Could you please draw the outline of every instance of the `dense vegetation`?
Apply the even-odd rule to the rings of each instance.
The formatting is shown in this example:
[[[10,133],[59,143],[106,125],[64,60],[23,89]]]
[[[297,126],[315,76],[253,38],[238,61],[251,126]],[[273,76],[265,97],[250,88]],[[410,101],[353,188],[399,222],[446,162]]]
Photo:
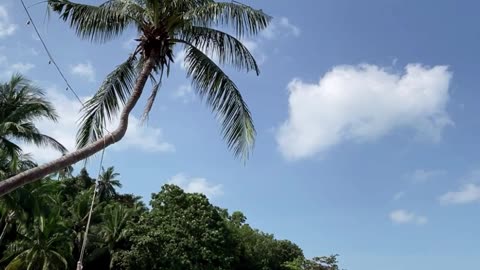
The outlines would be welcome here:
[[[152,194],[149,208],[137,197],[131,194],[120,194],[114,189],[119,183],[113,168],[108,168],[102,174],[97,188],[98,196],[93,212],[91,226],[84,261],[84,269],[192,269],[277,270],[324,269],[332,270],[337,269],[335,257],[320,258],[311,261],[305,260],[302,250],[295,244],[287,240],[277,240],[271,235],[252,228],[246,221],[246,217],[240,212],[227,213],[228,211],[212,205],[204,195],[186,193],[175,185],[164,185],[159,192]],[[75,269],[80,253],[92,195],[95,187],[95,180],[83,169],[77,176],[61,175],[52,176],[41,181],[24,187],[2,198],[0,205],[1,251],[3,255],[0,264],[1,269],[49,269]]]

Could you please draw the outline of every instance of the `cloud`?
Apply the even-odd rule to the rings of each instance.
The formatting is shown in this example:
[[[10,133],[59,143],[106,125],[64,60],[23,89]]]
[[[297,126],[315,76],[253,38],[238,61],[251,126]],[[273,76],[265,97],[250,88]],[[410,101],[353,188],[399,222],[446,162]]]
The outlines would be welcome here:
[[[210,198],[212,198],[223,194],[223,189],[222,185],[218,184],[216,185],[209,182],[204,178],[193,177],[189,177],[182,173],[179,173],[168,180],[168,183],[177,185],[182,188],[185,192],[190,193],[201,193],[205,195]]]
[[[412,212],[407,211],[407,210],[400,209],[398,210],[392,211],[389,216],[391,221],[396,224],[407,224],[424,225],[428,222],[428,218],[427,217],[418,215]]]
[[[19,63],[12,64],[10,68],[12,72],[26,73],[35,67],[35,65],[31,63],[23,63],[19,62]]]
[[[95,80],[95,70],[91,62],[87,61],[86,63],[81,63],[71,66],[70,69],[71,74],[77,75],[81,77],[85,78],[90,82],[94,82]]]
[[[299,28],[290,22],[288,18],[284,17],[280,17],[280,18],[272,20],[270,24],[266,29],[261,32],[261,36],[267,39],[271,40],[275,39],[279,37],[285,37],[292,36],[296,37],[300,36],[301,32],[300,28]]]
[[[289,115],[287,120],[282,124],[277,132],[277,141],[281,152],[285,158],[292,160],[307,158],[326,151],[333,146],[347,141],[362,142],[373,141],[386,135],[395,130],[407,128],[415,131],[419,138],[425,138],[437,143],[440,139],[444,128],[453,124],[445,110],[449,99],[449,86],[452,75],[446,66],[427,67],[419,64],[409,64],[402,75],[374,65],[364,64],[356,66],[348,65],[335,67],[324,75],[318,83],[306,83],[299,79],[294,79],[288,84],[289,98]]]
[[[194,94],[192,87],[189,85],[181,85],[174,91],[172,96],[175,100],[176,99],[183,101],[184,103],[188,103],[192,101],[194,98],[195,97]]]
[[[5,6],[0,5],[0,39],[9,36],[13,35],[17,28],[17,25],[11,23],[8,12]]]
[[[411,177],[413,181],[419,183],[426,182],[435,178],[438,178],[446,175],[446,171],[442,170],[432,170],[418,169],[412,173]]]
[[[46,92],[47,99],[54,104],[57,113],[60,117],[57,123],[49,121],[43,120],[36,122],[36,126],[44,133],[51,136],[56,139],[70,150],[75,150],[75,140],[78,120],[81,115],[80,112],[81,106],[78,101],[70,97],[65,93],[53,88],[49,88]],[[115,151],[126,151],[165,152],[171,152],[175,150],[173,145],[164,140],[161,129],[142,125],[140,120],[134,116],[130,116],[129,121],[129,127],[124,138],[109,148]],[[61,156],[58,152],[49,148],[39,148],[35,146],[27,144],[22,146],[25,152],[32,153],[36,161],[41,163],[50,161]],[[113,130],[115,126],[109,123],[108,130]]]
[[[465,204],[472,203],[480,201],[480,186],[472,183],[463,186],[457,191],[451,191],[446,193],[439,198],[440,203],[445,204]]]
[[[7,57],[3,55],[0,55],[0,78],[4,79],[8,79],[10,77],[15,73],[19,73],[23,75],[27,73],[32,69],[36,66],[35,65],[31,63],[23,62],[19,62],[11,64],[9,62]]]

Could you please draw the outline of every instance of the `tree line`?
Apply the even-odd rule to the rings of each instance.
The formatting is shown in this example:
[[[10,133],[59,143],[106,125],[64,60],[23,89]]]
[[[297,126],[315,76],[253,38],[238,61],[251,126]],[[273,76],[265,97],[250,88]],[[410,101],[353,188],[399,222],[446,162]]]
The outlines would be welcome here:
[[[211,269],[254,270],[334,270],[338,268],[335,256],[317,258],[313,260],[306,260],[301,248],[290,241],[277,239],[272,235],[253,228],[247,222],[245,215],[237,211],[230,214],[227,210],[211,204],[205,195],[194,193],[186,193],[176,185],[164,185],[159,192],[153,193],[148,208],[139,197],[129,194],[121,194],[115,190],[120,186],[119,175],[110,167],[103,171],[98,180],[97,189],[98,195],[93,209],[91,222],[82,269],[155,269],[182,270],[187,269],[198,270]],[[95,182],[84,168],[76,176],[57,174],[21,188],[3,197],[0,202],[0,251],[2,255],[0,268],[9,270],[20,269],[76,269],[76,263],[80,255]]]

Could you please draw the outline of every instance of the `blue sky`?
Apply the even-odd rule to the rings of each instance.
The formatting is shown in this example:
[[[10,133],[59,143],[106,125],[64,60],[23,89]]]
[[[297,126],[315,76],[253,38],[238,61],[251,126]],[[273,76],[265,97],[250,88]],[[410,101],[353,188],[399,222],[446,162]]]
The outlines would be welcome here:
[[[480,38],[477,15],[480,4],[475,1],[433,1],[355,0],[291,1],[247,1],[275,17],[271,27],[258,37],[244,40],[261,64],[262,75],[245,74],[226,69],[242,90],[254,116],[258,135],[254,154],[245,166],[233,158],[219,136],[218,125],[207,108],[194,96],[181,65],[181,52],[170,77],[161,90],[148,124],[144,127],[137,122],[143,106],[137,106],[127,138],[107,150],[105,166],[114,166],[121,173],[124,191],[148,197],[166,182],[177,183],[187,190],[205,192],[215,204],[229,209],[243,211],[253,226],[298,243],[308,256],[340,253],[343,267],[350,270],[474,269],[480,267],[477,258],[480,248],[476,242],[480,193],[480,161],[477,148],[480,123],[477,91]],[[79,106],[48,60],[17,0],[4,0],[0,5],[0,79],[5,80],[12,72],[20,71],[46,89],[62,117],[58,124],[39,123],[41,128],[72,148],[74,144],[75,125]],[[133,31],[105,45],[93,45],[79,39],[53,14],[44,22],[45,5],[31,7],[31,12],[54,56],[77,92],[85,99],[92,95],[108,72],[127,57],[132,45]],[[42,162],[53,158],[56,153],[25,146]],[[89,166],[93,176],[98,169],[94,158]]]

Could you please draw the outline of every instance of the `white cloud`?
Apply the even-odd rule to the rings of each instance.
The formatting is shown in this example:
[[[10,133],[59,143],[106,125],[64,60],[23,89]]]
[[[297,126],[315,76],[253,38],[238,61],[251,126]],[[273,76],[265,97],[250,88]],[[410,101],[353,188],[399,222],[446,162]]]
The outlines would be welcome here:
[[[300,28],[299,28],[290,22],[288,18],[284,17],[280,17],[280,18],[272,20],[268,27],[260,33],[263,38],[271,40],[281,37],[295,36],[296,37],[300,36],[301,32]]]
[[[65,93],[50,87],[46,92],[47,99],[53,103],[59,116],[59,121],[56,123],[50,121],[44,120],[36,122],[37,127],[44,133],[51,136],[56,139],[70,150],[75,150],[75,139],[78,120],[81,115],[80,112],[81,106],[78,101],[67,96],[68,92]],[[130,115],[129,122],[129,127],[124,138],[109,148],[116,151],[129,150],[134,151],[157,152],[169,152],[174,151],[174,146],[164,140],[161,129],[142,125],[137,117]],[[25,152],[32,153],[35,159],[41,163],[50,161],[60,156],[58,152],[49,148],[41,148],[31,145],[21,145]],[[113,130],[115,126],[110,123],[108,130]]]
[[[168,180],[168,183],[177,185],[182,188],[185,192],[190,193],[201,193],[205,195],[210,198],[212,198],[223,194],[223,189],[222,185],[218,184],[216,185],[211,183],[204,178],[193,177],[189,177],[182,173],[179,173]]]
[[[426,182],[433,179],[441,177],[446,175],[446,171],[442,170],[432,170],[418,169],[413,172],[411,176],[412,180],[415,182],[421,183],[422,182]]]
[[[0,38],[3,38],[8,36],[13,35],[17,28],[17,25],[11,23],[7,9],[4,6],[0,5]]]
[[[12,72],[26,73],[35,67],[35,65],[31,63],[25,63],[19,62],[14,64],[10,66],[10,68]]]
[[[405,196],[405,192],[401,191],[402,192],[398,192],[394,195],[393,199],[396,201],[399,200]]]
[[[443,204],[466,204],[480,201],[480,186],[475,184],[470,183],[472,184],[467,184],[461,187],[460,190],[456,191],[451,191],[441,196],[440,195],[439,201]]]
[[[93,82],[95,81],[95,70],[91,62],[87,61],[86,63],[81,63],[71,66],[70,69],[71,74],[77,75],[81,77],[86,78],[88,81]]]
[[[290,34],[294,34],[293,35],[298,37],[299,36],[301,32],[299,28],[296,26],[290,23],[289,19],[285,17],[281,17],[280,20],[279,24],[286,29],[292,33]]]
[[[178,99],[184,102],[184,103],[188,103],[192,101],[193,100],[195,96],[194,95],[193,88],[189,85],[181,85],[174,91],[172,96],[174,99]]]
[[[324,152],[332,146],[347,141],[363,142],[372,141],[400,128],[414,129],[419,137],[430,139],[435,142],[440,140],[443,129],[447,126],[453,124],[445,110],[449,99],[449,83],[452,75],[445,66],[426,67],[419,64],[410,64],[406,66],[404,74],[395,73],[374,65],[363,64],[356,66],[347,65],[343,66],[337,66],[323,76],[318,83],[306,83],[297,78],[288,83],[289,97],[289,115],[287,120],[282,124],[277,133],[277,140],[280,150],[285,158],[293,160],[311,157],[318,153]]]
[[[427,217],[418,215],[412,212],[407,211],[407,210],[400,209],[398,210],[392,211],[389,216],[391,221],[394,223],[399,224],[409,224],[424,225],[428,222],[428,218]]]
[[[31,63],[19,62],[12,64],[10,64],[7,57],[3,55],[0,55],[0,78],[3,79],[7,79],[10,77],[15,73],[19,73],[23,75],[24,75],[29,72],[29,71],[35,67],[35,65]]]
[[[122,140],[116,144],[112,146],[112,149],[123,150],[133,150],[131,149],[141,150],[147,152],[174,152],[175,148],[171,143],[165,142],[163,137],[163,133],[161,129],[152,127],[146,126],[135,116],[129,116],[129,126],[127,132]],[[115,124],[111,124],[107,127],[110,131],[115,129],[117,125]]]

